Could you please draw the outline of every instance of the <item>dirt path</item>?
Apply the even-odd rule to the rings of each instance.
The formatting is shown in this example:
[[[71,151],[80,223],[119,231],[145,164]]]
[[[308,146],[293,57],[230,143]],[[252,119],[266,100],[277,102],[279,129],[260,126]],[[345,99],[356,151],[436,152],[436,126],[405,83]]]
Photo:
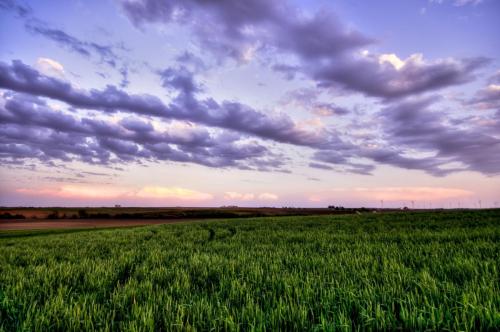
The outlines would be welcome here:
[[[193,219],[175,219],[153,220],[142,219],[134,220],[120,220],[98,219],[79,220],[77,219],[61,219],[57,220],[30,220],[8,221],[0,221],[0,231],[11,230],[25,230],[48,229],[88,228],[122,227],[134,226],[164,224],[192,221],[196,221]]]

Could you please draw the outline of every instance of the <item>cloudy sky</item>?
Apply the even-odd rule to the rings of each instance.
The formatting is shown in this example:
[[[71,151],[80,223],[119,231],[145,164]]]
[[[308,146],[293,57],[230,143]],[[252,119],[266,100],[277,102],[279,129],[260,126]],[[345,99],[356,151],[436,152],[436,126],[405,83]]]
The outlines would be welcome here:
[[[485,207],[500,204],[500,0],[381,0],[369,6],[365,0],[298,1],[238,0],[231,1],[171,0],[20,1],[0,0],[0,205],[59,206],[98,206],[114,204],[152,206],[325,206],[330,204],[349,206],[390,206],[441,207]]]

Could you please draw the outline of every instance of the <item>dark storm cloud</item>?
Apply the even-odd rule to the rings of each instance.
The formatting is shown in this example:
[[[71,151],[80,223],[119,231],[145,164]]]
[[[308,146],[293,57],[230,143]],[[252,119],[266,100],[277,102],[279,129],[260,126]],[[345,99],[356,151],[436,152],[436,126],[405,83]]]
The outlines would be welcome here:
[[[419,169],[434,175],[442,175],[455,171],[466,169],[474,170],[487,174],[494,174],[499,171],[491,156],[498,155],[498,139],[481,133],[481,128],[457,129],[450,125],[446,125],[442,115],[426,110],[430,101],[393,103],[382,112],[384,138],[392,149],[368,148],[351,143],[332,132],[313,133],[299,129],[291,119],[285,116],[272,117],[237,102],[217,102],[211,99],[198,100],[195,96],[191,78],[186,81],[173,79],[169,84],[181,93],[169,104],[164,104],[159,98],[149,95],[130,95],[112,86],[102,90],[79,91],[66,82],[42,75],[17,60],[10,66],[0,62],[0,88],[25,92],[35,96],[48,97],[68,103],[71,107],[101,110],[107,112],[123,111],[140,115],[183,120],[232,130],[236,137],[226,136],[215,138],[206,131],[194,131],[187,135],[172,135],[155,131],[149,122],[135,118],[125,118],[118,124],[85,118],[79,120],[65,113],[52,111],[41,99],[31,96],[20,98],[8,98],[0,115],[3,124],[11,123],[12,128],[5,128],[4,143],[11,149],[27,152],[18,145],[13,136],[23,134],[15,130],[15,126],[34,126],[46,140],[36,141],[35,135],[26,139],[38,148],[31,153],[39,158],[57,158],[62,160],[69,158],[63,151],[77,155],[83,161],[109,164],[115,157],[126,161],[142,159],[190,162],[216,167],[231,167],[267,170],[283,164],[282,156],[275,156],[259,145],[230,143],[239,139],[239,132],[286,143],[317,149],[313,159],[325,165],[339,165],[346,171],[362,174],[369,174],[375,166],[358,162],[359,158],[374,162],[409,169]],[[436,157],[407,157],[404,153],[408,148],[436,152]],[[73,134],[56,138],[67,139],[67,143],[53,140],[57,132]],[[97,137],[89,141],[77,141],[83,137]],[[168,78],[176,77],[177,73],[169,73]],[[462,164],[459,166],[449,166],[453,162]],[[480,150],[489,152],[484,154]]]
[[[362,164],[351,159],[361,157],[362,151],[357,146],[346,144],[343,146],[336,150],[331,150],[317,151],[312,158],[323,163],[311,162],[308,166],[315,168],[328,170],[329,169],[336,169],[330,165],[342,166],[342,169],[347,172],[364,175],[371,175],[371,173],[375,168],[375,166],[368,164]]]
[[[192,95],[202,90],[200,86],[195,82],[192,72],[188,71],[184,66],[179,68],[169,68],[159,71],[158,73],[160,77],[162,86],[168,89],[174,89],[184,94],[188,95]]]
[[[141,162],[145,160],[154,161],[163,160],[194,163],[212,167],[231,167],[261,170],[265,165],[269,171],[281,168],[280,156],[270,152],[265,147],[254,141],[242,142],[239,135],[226,133],[215,135],[209,133],[206,129],[196,128],[179,132],[171,131],[157,132],[150,123],[140,119],[129,117],[116,124],[103,120],[95,120],[87,118],[78,118],[70,114],[53,110],[42,100],[23,94],[5,93],[4,98],[4,106],[0,108],[0,159],[11,162],[22,159],[37,159],[44,162],[79,160],[88,163],[110,165],[122,162]]]
[[[72,156],[78,156],[78,160],[84,161],[90,163],[108,164],[111,155],[106,151],[98,146],[89,143],[84,136],[78,135],[70,134],[41,127],[1,123],[0,144],[4,152],[5,146],[11,149],[6,153],[0,153],[3,159],[9,160],[26,159],[37,159],[43,162],[58,160],[66,162],[73,160]]]
[[[342,150],[332,151],[322,151],[316,152],[315,157],[316,160],[332,164],[345,164],[347,163],[346,152],[345,154],[346,149],[340,149]],[[319,167],[315,167],[319,165],[315,165],[312,167],[321,168]]]
[[[310,76],[316,80],[319,86],[328,88],[337,87],[352,91],[360,92],[368,96],[380,97],[387,99],[398,98],[430,91],[433,91],[450,86],[462,84],[473,80],[475,71],[490,62],[487,58],[474,58],[458,60],[441,60],[429,63],[410,59],[399,69],[387,62],[380,62],[377,58],[360,56],[356,58],[344,58],[328,63],[315,64],[311,63],[307,70]]]
[[[197,36],[200,43],[207,49],[211,50],[220,56],[228,56],[238,59],[244,58],[244,54],[249,48],[267,49],[271,48],[280,51],[291,52],[305,59],[327,57],[344,51],[371,43],[371,39],[355,31],[345,28],[334,14],[328,10],[324,10],[312,16],[306,16],[283,2],[262,0],[254,1],[202,1],[198,0],[174,1],[149,0],[139,1],[120,1],[125,12],[135,26],[140,26],[150,23],[159,23],[166,24],[172,22],[184,24],[189,24]]]
[[[144,156],[148,156],[148,153],[140,153],[138,145],[132,142],[126,141],[120,139],[108,138],[99,138],[98,140],[99,146],[107,150],[108,151],[112,152],[116,155],[121,157],[121,159],[129,160],[133,160],[137,157],[141,157],[141,154]]]
[[[434,157],[421,157],[419,158],[407,157],[403,155],[404,149],[398,148],[389,149],[387,148],[379,148],[375,149],[365,149],[360,151],[360,155],[373,161],[380,164],[383,164],[405,169],[418,170],[422,170],[430,174],[437,176],[442,176],[457,170],[458,169],[451,169],[447,170],[439,168],[441,165],[447,162],[447,160],[440,160]],[[397,142],[389,141],[389,144],[393,144]]]
[[[374,147],[368,148],[354,145],[348,146],[346,143],[346,149],[340,151],[330,150],[323,150],[315,152],[312,159],[323,163],[312,162],[308,165],[313,168],[342,170],[346,172],[364,175],[371,175],[375,168],[375,164],[387,165],[399,168],[415,170],[421,170],[435,176],[442,176],[454,172],[463,170],[466,168],[450,168],[446,169],[440,167],[451,161],[451,159],[431,157],[406,157],[404,148],[400,146],[395,146],[390,149],[386,148]],[[357,162],[358,159],[366,159],[368,163]],[[398,143],[388,141],[388,145]]]
[[[430,151],[436,155],[431,158],[422,158],[417,161],[413,161],[407,166],[416,166],[416,168],[427,170],[438,175],[457,170],[471,170],[490,175],[500,174],[500,138],[485,133],[486,126],[480,124],[472,123],[466,128],[462,127],[457,127],[447,121],[447,116],[442,112],[432,110],[433,104],[437,101],[435,97],[415,100],[403,101],[386,108],[380,113],[384,120],[384,130],[391,145],[423,151]],[[386,156],[378,156],[375,160],[394,158],[390,154]],[[451,163],[459,163],[459,166],[445,166]],[[399,163],[403,162],[403,168],[407,161],[395,161]]]
[[[214,52],[218,59],[227,56],[241,60],[246,58],[248,52],[262,51],[275,54],[277,60],[283,53],[287,59],[291,56],[295,58],[295,63],[279,62],[271,64],[271,68],[284,74],[286,79],[293,79],[297,73],[301,73],[317,82],[319,87],[336,88],[357,92],[370,96],[392,99],[426,92],[464,83],[473,79],[473,73],[489,61],[481,57],[468,59],[454,60],[450,59],[426,62],[417,56],[407,60],[402,67],[396,68],[389,63],[381,61],[379,55],[362,55],[359,48],[374,43],[372,39],[354,30],[346,28],[337,16],[326,8],[310,16],[293,8],[284,1],[197,1],[126,0],[121,2],[123,10],[135,26],[142,26],[149,23],[168,24],[173,22],[191,26],[203,48]]]
[[[327,59],[333,56],[341,54],[346,51],[370,44],[373,40],[356,31],[347,29],[340,21],[337,16],[327,9],[325,9],[309,17],[304,18],[298,15],[289,15],[285,11],[281,12],[281,22],[277,20],[277,24],[272,41],[273,45],[279,49],[290,52],[297,55],[301,58],[307,60],[312,60]]]
[[[289,117],[283,114],[271,117],[248,106],[237,102],[224,102],[219,103],[212,99],[197,100],[192,94],[195,90],[189,77],[185,78],[182,74],[168,73],[167,78],[167,84],[180,91],[179,96],[168,105],[164,103],[157,97],[150,95],[132,95],[109,84],[104,90],[93,89],[88,91],[75,88],[67,82],[41,74],[36,70],[16,60],[10,65],[0,62],[0,88],[46,97],[64,102],[76,108],[93,109],[109,112],[121,111],[170,119],[186,120],[206,125],[229,129],[284,143],[316,147],[326,146],[330,145],[330,139],[319,134],[300,129]]]
[[[212,100],[208,101],[200,105],[197,119],[203,123],[214,126],[236,130],[237,132],[249,133],[264,138],[271,139],[283,143],[314,147],[328,146],[331,142],[329,137],[325,136],[298,128],[291,118],[285,115],[281,114],[274,117],[269,116],[246,105],[236,102],[223,102],[219,104]]]
[[[44,101],[38,98],[27,95],[23,95],[23,97],[9,98],[5,103],[5,107],[0,109],[0,117],[1,123],[15,123],[20,125],[27,124],[32,124],[50,128],[55,130],[72,131],[81,131],[83,130],[72,116],[59,112],[55,112],[50,109]],[[6,95],[11,97],[18,96],[11,93]]]
[[[467,106],[472,106],[484,110],[492,109],[500,111],[500,71],[492,75],[488,80],[489,85],[485,87],[478,91],[472,99],[464,103],[466,107]]]
[[[421,170],[435,176],[442,176],[455,172],[467,170],[479,172],[488,175],[495,175],[500,173],[500,139],[498,135],[499,122],[492,118],[484,117],[482,121],[471,122],[465,125],[461,122],[457,125],[445,112],[432,110],[433,106],[439,99],[434,97],[397,101],[384,108],[377,116],[380,126],[380,133],[370,139],[371,144],[349,144],[346,139],[343,144],[337,144],[336,149],[325,149],[314,153],[311,167],[327,169],[329,166],[342,167],[345,171],[362,174],[370,174],[374,169],[374,165],[387,165],[405,169]],[[359,162],[366,159],[370,164]]]
[[[144,121],[140,119],[132,117],[128,117],[120,121],[120,123],[124,128],[129,130],[132,131],[140,133],[145,133],[152,132],[154,129],[151,123],[149,122]]]

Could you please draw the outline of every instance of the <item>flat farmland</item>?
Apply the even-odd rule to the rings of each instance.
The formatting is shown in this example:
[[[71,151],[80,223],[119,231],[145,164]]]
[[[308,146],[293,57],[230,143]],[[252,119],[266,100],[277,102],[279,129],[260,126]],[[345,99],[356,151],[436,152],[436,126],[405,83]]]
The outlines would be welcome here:
[[[107,331],[238,330],[494,330],[500,330],[500,210],[495,210],[426,212],[366,213],[345,215],[293,216],[233,219],[124,228],[49,232],[0,232],[0,331],[22,330]]]
[[[156,219],[186,219],[195,218],[199,219],[220,218],[240,218],[274,216],[313,215],[353,214],[357,211],[372,211],[365,208],[355,209],[349,209],[337,207],[336,209],[324,208],[307,208],[285,207],[280,208],[262,207],[218,207],[214,208],[186,207],[152,208],[130,207],[101,207],[69,208],[65,207],[37,208],[12,208],[0,207],[0,224],[2,220],[11,220],[28,219],[33,221],[37,220],[82,219],[103,219],[132,220],[145,219],[149,220]],[[386,212],[391,210],[387,209]]]
[[[173,223],[181,222],[194,221],[189,219],[170,219],[162,220],[148,219],[120,220],[98,219],[70,219],[44,220],[31,219],[27,220],[0,221],[0,231],[17,230],[32,230],[55,229],[95,228],[122,227],[153,225]]]

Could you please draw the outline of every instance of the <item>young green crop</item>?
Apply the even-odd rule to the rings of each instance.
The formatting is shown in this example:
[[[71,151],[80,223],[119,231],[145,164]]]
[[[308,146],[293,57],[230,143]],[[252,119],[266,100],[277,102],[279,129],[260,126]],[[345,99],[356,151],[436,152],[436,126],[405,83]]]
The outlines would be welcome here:
[[[0,330],[62,331],[103,330],[107,331],[236,330],[378,330],[383,329],[430,330],[500,330],[500,211],[493,211],[371,214],[342,216],[284,217],[204,222],[122,229],[32,234],[0,234]]]

